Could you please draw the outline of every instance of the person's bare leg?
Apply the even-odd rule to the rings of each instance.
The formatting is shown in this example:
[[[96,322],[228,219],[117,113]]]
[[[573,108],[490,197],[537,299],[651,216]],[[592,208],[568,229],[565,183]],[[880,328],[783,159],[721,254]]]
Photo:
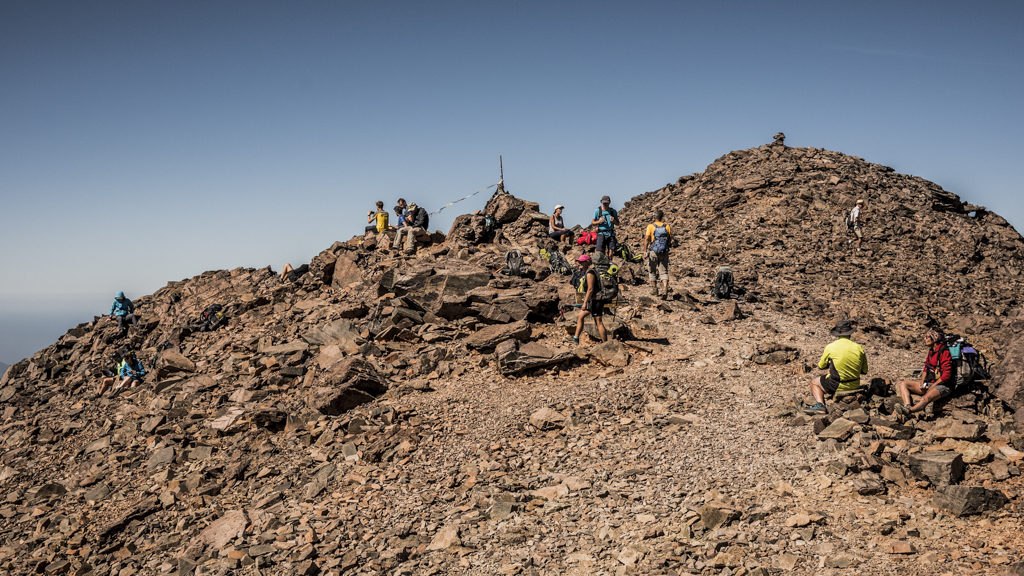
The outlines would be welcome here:
[[[586,310],[581,310],[578,314],[577,325],[574,337],[577,341],[579,339],[583,331],[585,318],[590,314]]]
[[[816,403],[820,403],[824,404],[825,396],[825,392],[820,383],[820,378],[815,376],[810,383],[810,390],[813,397]]]
[[[913,381],[902,380],[897,382],[896,386],[898,395],[902,401],[904,405],[909,406],[912,404],[909,388],[909,384]]]
[[[602,342],[607,341],[607,332],[605,327],[603,323],[603,318],[594,316],[594,318],[598,333],[600,337]]]
[[[925,393],[917,403],[909,407],[910,412],[916,412],[924,410],[928,404],[941,397],[941,393],[937,387],[933,386],[925,391]]]

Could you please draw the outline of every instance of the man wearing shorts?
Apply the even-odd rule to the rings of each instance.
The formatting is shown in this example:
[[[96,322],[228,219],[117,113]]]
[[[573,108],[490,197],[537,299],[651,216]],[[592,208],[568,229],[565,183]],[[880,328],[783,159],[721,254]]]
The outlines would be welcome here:
[[[941,330],[934,328],[929,328],[924,332],[923,336],[929,347],[922,373],[920,380],[907,379],[897,382],[896,389],[903,403],[895,408],[905,416],[925,409],[928,404],[946,396],[953,390],[956,379],[956,373],[951,354],[945,343],[945,337]],[[911,394],[922,396],[918,403],[912,403]]]
[[[861,389],[860,376],[867,373],[868,368],[866,355],[862,346],[850,339],[853,332],[852,321],[842,320],[835,325],[829,333],[837,339],[826,346],[817,367],[828,372],[812,379],[810,389],[816,403],[805,408],[804,412],[810,415],[827,413],[824,396],[833,396],[838,392],[847,392]]]

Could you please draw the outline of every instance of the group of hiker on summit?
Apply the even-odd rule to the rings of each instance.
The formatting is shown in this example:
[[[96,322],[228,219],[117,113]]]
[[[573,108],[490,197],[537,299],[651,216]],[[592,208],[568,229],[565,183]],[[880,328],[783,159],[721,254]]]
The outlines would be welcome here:
[[[954,336],[955,342],[951,345],[945,333],[934,324],[925,327],[919,335],[927,347],[926,358],[919,378],[898,380],[894,385],[901,402],[893,406],[898,417],[905,419],[924,410],[931,403],[949,396],[958,386],[971,381],[977,368],[964,360],[977,352],[960,338]],[[838,399],[844,396],[869,391],[868,387],[862,385],[860,377],[868,373],[867,356],[862,346],[852,340],[853,324],[850,320],[840,320],[830,331],[835,340],[826,346],[816,367],[827,372],[814,377],[809,384],[814,403],[803,408],[808,415],[827,414],[825,399],[828,395]],[[913,396],[921,397],[914,403]]]
[[[395,226],[390,226],[390,215],[384,208],[384,201],[376,201],[375,210],[367,212],[367,221],[369,225],[365,227],[365,233],[380,234],[390,230],[396,231],[392,244],[392,249],[404,248],[404,253],[413,253],[415,249],[415,243],[418,237],[425,235],[429,226],[429,213],[423,208],[414,203],[409,203],[403,198],[399,198],[393,209],[397,221]]]

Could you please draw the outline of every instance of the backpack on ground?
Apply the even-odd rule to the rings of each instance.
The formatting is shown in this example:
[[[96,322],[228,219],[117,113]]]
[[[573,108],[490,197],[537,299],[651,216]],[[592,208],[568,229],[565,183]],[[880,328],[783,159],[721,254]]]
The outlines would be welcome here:
[[[956,334],[946,335],[945,344],[951,355],[956,373],[955,390],[965,390],[971,388],[975,382],[990,379],[988,363],[983,354],[962,337]]]
[[[734,281],[732,269],[728,267],[720,267],[717,272],[712,288],[712,295],[718,299],[726,299],[730,297],[734,289]]]
[[[514,249],[507,252],[505,256],[505,268],[501,271],[507,275],[518,276],[523,276],[524,260],[520,250]]]
[[[542,248],[541,253],[542,258],[545,258],[548,262],[551,273],[565,276],[569,276],[573,274],[572,268],[561,252],[556,249],[549,251]]]
[[[654,240],[651,246],[651,251],[658,254],[662,254],[667,252],[669,247],[669,233],[666,225],[664,224],[655,227],[654,234]]]
[[[597,232],[592,230],[588,230],[581,232],[576,241],[576,244],[580,246],[592,245],[596,244],[597,240]]]
[[[618,244],[618,254],[624,261],[632,263],[639,263],[643,261],[643,257],[634,253],[625,242]]]
[[[203,331],[212,331],[224,324],[227,320],[227,315],[224,311],[223,306],[219,304],[211,304],[204,309],[200,314],[199,319],[199,329]]]

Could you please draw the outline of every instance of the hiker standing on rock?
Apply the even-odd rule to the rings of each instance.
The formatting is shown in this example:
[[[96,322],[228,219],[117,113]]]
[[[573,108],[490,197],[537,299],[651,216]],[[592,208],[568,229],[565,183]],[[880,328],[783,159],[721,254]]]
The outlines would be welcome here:
[[[365,227],[365,233],[382,233],[388,228],[389,222],[389,216],[388,212],[384,210],[384,205],[383,201],[376,201],[376,211],[369,211],[367,217],[367,223],[373,223]]]
[[[591,265],[592,261],[591,257],[585,253],[576,258],[581,267],[582,276],[581,285],[576,289],[584,293],[582,304],[578,316],[576,330],[572,340],[578,345],[584,328],[585,319],[588,315],[593,317],[599,335],[602,342],[607,341],[606,329],[603,322],[604,308],[604,302],[598,300],[597,296],[600,286],[600,281],[596,272]]]
[[[838,392],[851,392],[861,389],[860,376],[868,372],[867,357],[862,346],[852,340],[853,327],[851,320],[841,320],[829,331],[836,340],[826,346],[817,367],[828,372],[812,379],[810,389],[815,401],[812,405],[805,407],[804,412],[810,415],[827,413],[825,402],[825,395],[834,396]]]
[[[404,252],[411,255],[415,250],[415,242],[417,236],[425,234],[426,230],[429,225],[429,215],[426,210],[414,203],[408,205],[405,218],[404,226],[398,230],[392,245],[393,249],[398,249],[402,244],[403,235],[405,236],[404,247]]]
[[[123,291],[119,291],[115,296],[110,312],[110,316],[116,318],[118,321],[120,336],[126,335],[130,325],[136,323],[136,318],[134,314],[135,308],[131,300],[126,297]]]
[[[573,239],[573,234],[571,230],[565,228],[562,213],[564,209],[563,205],[559,204],[554,207],[553,213],[549,219],[549,230],[548,235],[557,242],[565,244],[570,247]]]
[[[862,199],[858,199],[855,205],[851,210],[847,218],[847,223],[848,229],[854,236],[856,240],[856,248],[858,252],[860,251],[863,238],[862,227],[860,219],[860,215],[864,202]],[[854,238],[852,238],[847,242],[852,242]]]
[[[897,391],[903,403],[896,405],[896,409],[904,416],[924,410],[928,404],[949,395],[953,390],[956,380],[956,373],[951,353],[945,342],[945,336],[942,331],[936,328],[929,328],[924,332],[923,337],[929,348],[920,380],[907,379],[899,381],[896,385]],[[913,404],[911,394],[922,396],[920,400]]]
[[[659,284],[664,283],[664,292],[660,294],[663,299],[667,299],[669,294],[669,250],[671,242],[671,226],[664,222],[664,210],[658,209],[654,215],[654,222],[647,226],[643,243],[643,253],[647,255],[649,279],[652,285],[652,292],[655,297],[659,297]]]
[[[596,248],[598,252],[604,252],[608,259],[611,259],[616,247],[616,240],[614,228],[619,221],[617,211],[611,207],[611,198],[606,195],[601,198],[601,203],[596,210],[591,224],[597,226],[597,235]]]

